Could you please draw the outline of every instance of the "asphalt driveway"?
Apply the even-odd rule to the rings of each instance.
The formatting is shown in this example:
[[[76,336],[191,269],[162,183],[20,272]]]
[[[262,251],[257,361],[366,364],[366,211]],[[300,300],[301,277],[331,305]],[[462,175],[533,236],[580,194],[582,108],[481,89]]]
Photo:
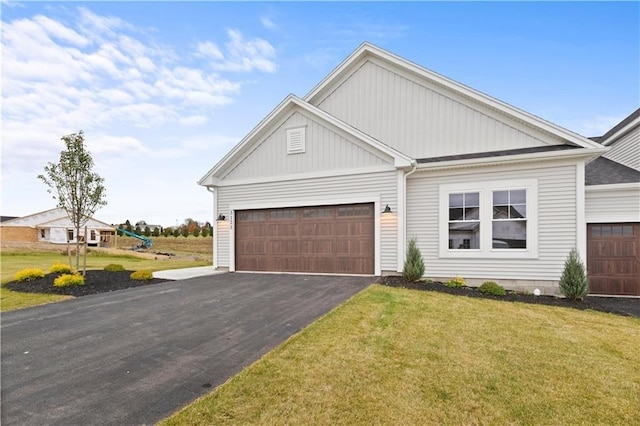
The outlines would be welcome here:
[[[222,274],[165,283],[102,294],[1,314],[1,425],[49,424],[118,425],[152,424],[221,384],[295,333],[373,282],[375,278],[262,274]]]

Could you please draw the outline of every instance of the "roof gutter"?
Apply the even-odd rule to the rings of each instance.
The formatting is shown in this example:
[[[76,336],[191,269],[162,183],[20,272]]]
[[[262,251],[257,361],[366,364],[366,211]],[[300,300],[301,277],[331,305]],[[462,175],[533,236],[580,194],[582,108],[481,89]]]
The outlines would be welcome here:
[[[610,149],[602,146],[602,148],[595,148],[579,150],[556,151],[541,153],[536,153],[535,155],[527,154],[521,154],[510,156],[489,157],[447,161],[426,163],[418,163],[417,169],[423,171],[452,169],[484,165],[520,163],[542,160],[551,160],[567,158],[586,158],[590,159],[598,157]]]

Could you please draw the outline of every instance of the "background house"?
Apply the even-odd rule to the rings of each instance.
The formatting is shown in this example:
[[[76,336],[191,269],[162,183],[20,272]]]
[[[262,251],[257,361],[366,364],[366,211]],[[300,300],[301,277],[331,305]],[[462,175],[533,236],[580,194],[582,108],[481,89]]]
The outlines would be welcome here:
[[[46,242],[54,244],[65,244],[69,242],[75,243],[78,237],[82,243],[86,238],[88,245],[108,247],[114,240],[116,228],[93,218],[89,219],[86,224],[86,237],[85,235],[85,227],[80,228],[80,236],[76,235],[75,227],[69,218],[65,210],[60,208],[57,208],[5,221],[0,224],[1,237],[3,241],[29,242]]]

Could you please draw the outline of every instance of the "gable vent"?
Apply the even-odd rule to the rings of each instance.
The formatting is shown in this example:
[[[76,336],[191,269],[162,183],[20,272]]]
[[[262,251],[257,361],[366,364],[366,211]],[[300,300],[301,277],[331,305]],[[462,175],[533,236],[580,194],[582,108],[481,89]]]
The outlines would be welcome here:
[[[299,127],[287,129],[287,153],[292,154],[305,153],[305,127]]]

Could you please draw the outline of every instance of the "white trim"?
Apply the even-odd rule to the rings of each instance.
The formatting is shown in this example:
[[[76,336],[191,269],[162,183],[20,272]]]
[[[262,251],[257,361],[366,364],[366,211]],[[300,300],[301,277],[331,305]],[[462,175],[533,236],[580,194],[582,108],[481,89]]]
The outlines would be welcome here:
[[[599,148],[599,144],[568,130],[533,115],[499,100],[434,72],[366,42],[361,45],[302,99],[313,104],[321,102],[330,91],[330,86],[336,85],[348,75],[352,74],[360,62],[364,62],[368,56],[378,58],[436,84],[440,85],[452,91],[496,110],[508,116],[524,122],[529,125],[566,140],[581,147],[590,149]]]
[[[539,215],[538,208],[538,179],[522,179],[520,180],[496,181],[483,181],[466,183],[446,184],[439,185],[439,202],[438,215],[439,233],[438,248],[439,258],[450,259],[478,258],[495,259],[538,259],[538,219]],[[513,190],[516,189],[525,189],[527,193],[527,249],[493,249],[491,244],[492,238],[491,226],[492,222],[492,192],[498,190]],[[480,196],[480,249],[462,250],[452,250],[448,248],[449,212],[448,195],[455,192],[478,192]]]
[[[406,206],[407,204],[405,198],[406,194],[405,187],[405,177],[404,179],[405,172],[401,170],[398,170],[397,175],[397,186],[396,190],[397,204],[396,208],[397,210],[397,223],[396,227],[397,235],[397,249],[396,247],[397,254],[396,258],[397,258],[396,272],[400,272],[404,269],[404,264],[406,245],[405,241],[406,237],[406,228],[405,224],[406,212]]]
[[[217,220],[218,215],[221,214],[217,210],[218,205],[217,201],[217,197],[218,193],[217,189],[211,190],[213,198],[213,222],[212,227],[213,233],[212,237],[213,253],[213,268],[217,269],[219,264],[218,255],[218,226],[219,224]]]
[[[587,253],[587,237],[585,189],[585,161],[576,164],[576,248],[580,257],[586,265]]]
[[[609,146],[615,143],[620,138],[630,131],[634,127],[640,125],[640,115],[633,120],[621,129],[612,135],[608,137],[605,141],[599,142],[605,146]]]
[[[216,186],[221,187],[225,187],[243,185],[250,185],[264,183],[269,183],[289,181],[297,181],[309,179],[314,179],[336,177],[386,172],[398,170],[390,165],[383,165],[381,166],[373,166],[354,169],[342,170],[335,170],[321,171],[302,173],[295,173],[282,175],[262,177],[228,181],[224,180],[219,181]]]
[[[603,185],[589,185],[585,187],[585,191],[590,192],[597,192],[601,191],[603,192],[620,191],[624,191],[632,189],[636,189],[640,190],[640,182],[634,182],[630,183],[609,184]]]
[[[298,199],[294,200],[277,200],[266,202],[249,202],[234,203],[229,205],[230,217],[229,241],[230,245],[229,260],[229,272],[235,272],[235,230],[233,225],[236,211],[254,209],[265,209],[295,207],[330,206],[347,204],[368,203],[374,203],[374,275],[378,276],[381,275],[381,194],[360,194],[348,197],[324,197],[305,200]]]
[[[418,163],[418,171],[435,170],[440,170],[454,168],[459,168],[472,166],[513,164],[541,160],[552,160],[574,158],[594,157],[609,150],[606,148],[601,148],[597,149],[591,149],[587,151],[580,149],[570,149],[562,151],[553,151],[538,153],[519,154],[515,155],[487,157],[426,163]]]

